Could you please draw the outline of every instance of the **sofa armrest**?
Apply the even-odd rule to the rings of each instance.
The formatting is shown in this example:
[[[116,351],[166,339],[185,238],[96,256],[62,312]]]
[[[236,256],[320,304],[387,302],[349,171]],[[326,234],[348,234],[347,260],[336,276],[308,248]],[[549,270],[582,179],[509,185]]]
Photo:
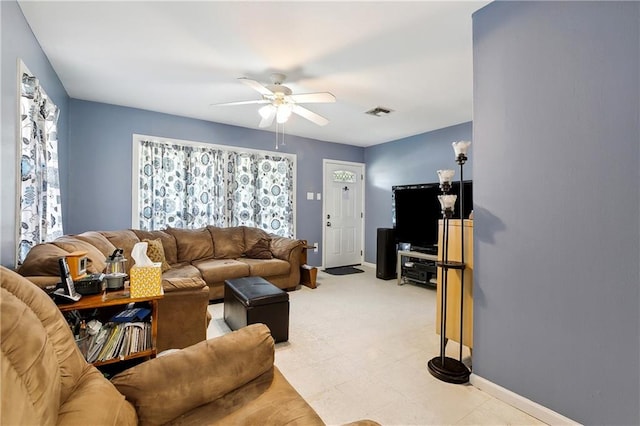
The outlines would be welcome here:
[[[304,241],[273,235],[271,235],[271,239],[270,248],[272,253],[274,257],[282,260],[289,261],[291,252],[295,249],[304,245]]]
[[[56,286],[60,281],[59,275],[57,276],[26,276],[24,277],[42,289],[52,286]]]
[[[207,309],[209,300],[209,289],[205,282],[199,277],[173,277],[169,278],[163,278],[162,283],[165,296],[158,301],[158,332],[156,345],[159,352],[169,349],[182,349],[205,340],[208,325],[211,319],[210,314]]]
[[[198,290],[204,288],[208,288],[205,281],[198,277],[171,277],[167,278],[162,278],[162,286],[165,294],[174,292],[178,292],[191,291]]]
[[[207,340],[179,351],[145,362],[122,372],[113,377],[111,381],[122,394],[135,406],[141,424],[163,424],[194,408],[219,398],[272,369],[274,365],[274,342],[267,326],[263,324],[254,324],[214,339]]]

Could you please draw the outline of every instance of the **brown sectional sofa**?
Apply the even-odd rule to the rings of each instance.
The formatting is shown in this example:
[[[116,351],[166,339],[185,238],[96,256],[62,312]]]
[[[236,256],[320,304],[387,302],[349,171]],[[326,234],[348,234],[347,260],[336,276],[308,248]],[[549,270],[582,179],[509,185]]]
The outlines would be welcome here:
[[[85,361],[62,314],[44,292],[13,271],[0,266],[0,353],[2,406],[0,410],[0,425],[158,425],[162,424],[221,425],[324,425],[323,421],[314,410],[288,382],[274,364],[274,342],[265,324],[255,324],[236,331],[142,363],[115,376],[110,382],[93,366]],[[374,426],[379,424],[366,419],[350,425]]]
[[[75,251],[87,251],[89,273],[103,272],[106,265],[105,260],[117,248],[123,249],[125,258],[129,259],[127,269],[132,267],[131,250],[137,242],[160,240],[164,257],[169,268],[162,273],[165,296],[159,301],[158,328],[158,349],[183,348],[206,338],[206,329],[209,319],[206,306],[210,300],[221,300],[224,295],[224,280],[248,276],[261,276],[280,288],[288,290],[295,289],[300,282],[300,264],[304,241],[272,235],[256,228],[243,226],[224,228],[208,226],[197,229],[186,229],[170,228],[158,231],[146,231],[131,229],[112,231],[90,231],[75,235],[65,235],[51,242],[39,244],[32,248],[17,272],[43,288],[60,281],[57,259]]]
[[[302,252],[304,245],[304,241],[269,234],[259,229],[245,226],[224,228],[208,226],[207,227],[193,230],[168,228],[165,233],[175,238],[175,259],[173,255],[173,247],[171,237],[166,237],[162,240],[167,256],[167,262],[173,267],[162,275],[167,277],[182,276],[201,276],[209,287],[211,301],[224,298],[224,280],[249,276],[261,276],[281,289],[294,290],[300,283],[300,265]],[[267,245],[267,249],[255,255],[252,249],[262,241]],[[154,238],[143,231],[135,231],[139,238]],[[167,250],[167,245],[172,248]]]

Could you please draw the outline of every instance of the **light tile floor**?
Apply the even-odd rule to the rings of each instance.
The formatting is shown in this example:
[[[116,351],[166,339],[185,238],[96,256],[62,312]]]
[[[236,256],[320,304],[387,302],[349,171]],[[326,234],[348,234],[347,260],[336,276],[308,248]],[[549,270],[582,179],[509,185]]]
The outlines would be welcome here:
[[[427,361],[439,353],[439,336],[435,331],[436,288],[410,284],[398,286],[395,280],[380,280],[375,277],[375,269],[362,265],[363,273],[341,276],[333,276],[319,271],[317,289],[302,288],[290,293],[290,325],[289,342],[277,343],[275,363],[289,381],[328,424],[337,425],[364,418],[373,419],[384,425],[544,425],[540,421],[506,404],[470,385],[457,385],[445,383],[432,377],[426,367]],[[230,331],[223,319],[223,303],[208,306],[213,318],[208,329],[208,339]],[[459,347],[454,341],[447,345],[447,355],[458,358]],[[468,349],[464,348],[463,357],[466,364],[471,365]]]

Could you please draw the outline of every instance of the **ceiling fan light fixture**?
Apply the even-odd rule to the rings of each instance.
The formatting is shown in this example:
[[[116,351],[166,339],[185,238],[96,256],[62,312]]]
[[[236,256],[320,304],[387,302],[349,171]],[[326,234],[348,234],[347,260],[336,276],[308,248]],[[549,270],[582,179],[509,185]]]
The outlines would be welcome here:
[[[267,119],[272,113],[273,109],[275,109],[275,107],[271,104],[270,104],[262,107],[258,110],[259,114],[263,119]]]
[[[289,104],[282,104],[284,105],[279,105],[277,108],[277,113],[276,117],[277,123],[281,124],[287,122],[287,121],[291,115],[292,111],[292,106]]]
[[[320,126],[328,124],[329,120],[319,115],[300,105],[306,103],[332,103],[336,101],[335,96],[328,92],[319,92],[311,93],[293,94],[290,88],[282,84],[286,78],[284,74],[273,73],[272,78],[272,85],[265,85],[257,81],[244,77],[238,78],[241,82],[255,90],[261,95],[261,99],[243,101],[229,102],[218,104],[211,104],[215,106],[230,105],[263,104],[264,105],[258,110],[261,120],[258,126],[261,128],[266,128],[271,126],[275,120],[277,125],[286,123],[292,114],[298,115]]]

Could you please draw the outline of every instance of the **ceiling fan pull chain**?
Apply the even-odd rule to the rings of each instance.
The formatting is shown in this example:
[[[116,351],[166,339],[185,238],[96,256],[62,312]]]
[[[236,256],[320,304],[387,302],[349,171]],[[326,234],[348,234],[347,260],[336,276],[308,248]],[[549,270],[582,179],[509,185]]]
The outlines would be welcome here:
[[[285,123],[282,123],[281,126],[281,137],[280,146],[284,146],[286,145],[285,140],[285,131],[284,126],[285,128]]]
[[[280,146],[284,146],[285,145],[285,141],[284,136],[285,136],[284,127],[284,123],[276,123],[276,125],[275,130],[276,128],[275,134],[276,140],[275,149],[278,150]]]

